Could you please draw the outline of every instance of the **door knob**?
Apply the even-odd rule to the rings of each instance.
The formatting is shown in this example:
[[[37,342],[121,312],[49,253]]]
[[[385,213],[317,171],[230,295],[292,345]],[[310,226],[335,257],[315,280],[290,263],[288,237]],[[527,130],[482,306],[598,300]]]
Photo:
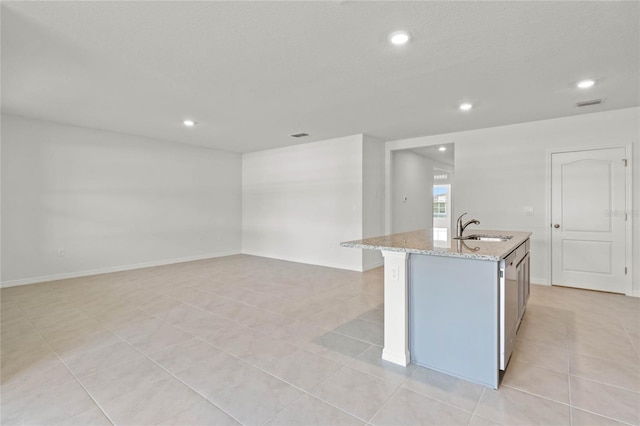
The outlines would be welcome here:
[[[553,227],[557,229],[558,228],[560,227],[560,224],[554,224]]]

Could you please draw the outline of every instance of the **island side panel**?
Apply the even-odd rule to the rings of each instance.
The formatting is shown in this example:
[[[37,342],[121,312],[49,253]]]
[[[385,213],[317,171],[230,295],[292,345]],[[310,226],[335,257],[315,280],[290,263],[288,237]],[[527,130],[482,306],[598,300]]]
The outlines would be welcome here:
[[[411,362],[497,389],[499,377],[499,262],[493,261],[411,254],[409,261],[409,348]]]
[[[409,255],[405,252],[381,251],[384,258],[384,344],[382,359],[403,366],[407,366],[411,360],[408,348],[408,273],[407,263]]]

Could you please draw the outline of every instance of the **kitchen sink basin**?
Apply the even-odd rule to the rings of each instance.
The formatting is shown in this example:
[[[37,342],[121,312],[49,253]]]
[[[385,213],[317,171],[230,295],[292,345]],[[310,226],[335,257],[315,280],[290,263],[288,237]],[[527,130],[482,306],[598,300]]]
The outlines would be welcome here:
[[[500,242],[507,241],[513,237],[511,236],[490,235],[473,234],[461,237],[454,237],[454,239],[467,240],[481,241],[488,242]]]

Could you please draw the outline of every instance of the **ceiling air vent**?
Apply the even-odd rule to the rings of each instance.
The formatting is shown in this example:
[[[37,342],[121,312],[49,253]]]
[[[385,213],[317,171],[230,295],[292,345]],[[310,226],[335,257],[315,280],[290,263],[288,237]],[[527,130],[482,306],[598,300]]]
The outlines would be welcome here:
[[[601,99],[596,99],[585,101],[577,102],[576,105],[578,107],[582,107],[596,105],[603,103],[605,99],[603,98]]]
[[[297,134],[292,134],[289,136],[296,138],[306,137],[310,135],[306,133],[295,133]]]

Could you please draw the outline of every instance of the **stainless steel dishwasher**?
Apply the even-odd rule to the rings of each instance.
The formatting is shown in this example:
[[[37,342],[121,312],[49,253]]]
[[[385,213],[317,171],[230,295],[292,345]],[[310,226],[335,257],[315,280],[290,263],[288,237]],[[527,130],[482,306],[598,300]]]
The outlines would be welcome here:
[[[514,251],[501,261],[500,266],[500,369],[505,370],[515,345],[519,316],[518,310],[519,302],[518,275],[516,260],[516,252]]]

